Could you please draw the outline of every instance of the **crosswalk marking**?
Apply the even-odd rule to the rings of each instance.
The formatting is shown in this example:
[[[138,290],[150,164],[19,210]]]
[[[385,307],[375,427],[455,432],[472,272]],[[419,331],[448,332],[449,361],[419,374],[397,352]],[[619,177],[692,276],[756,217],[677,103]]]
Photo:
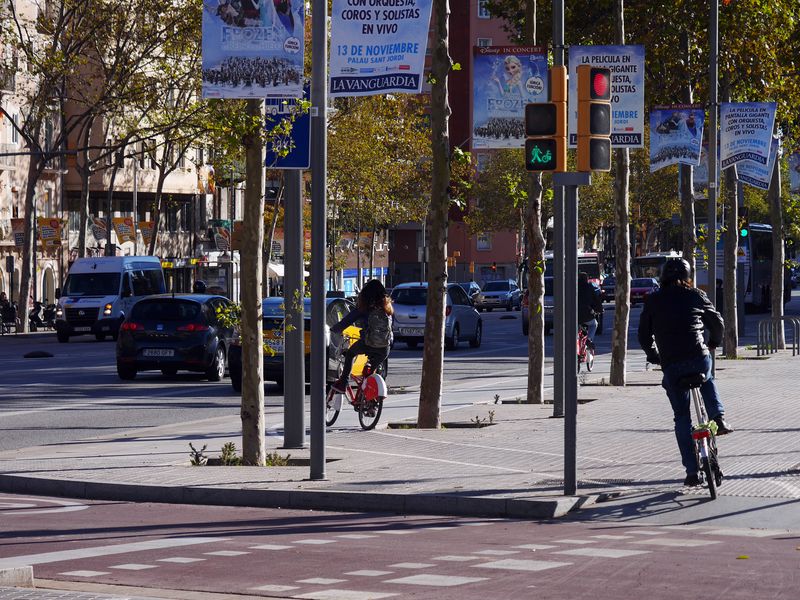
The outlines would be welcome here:
[[[406,584],[413,585],[420,585],[436,587],[449,587],[473,583],[486,580],[487,578],[473,577],[448,576],[431,574],[419,574],[396,579],[388,580],[384,583]]]
[[[527,571],[539,571],[571,565],[573,563],[565,562],[532,560],[514,559],[504,559],[496,561],[477,565],[474,568],[482,568]]]
[[[292,598],[307,600],[378,600],[399,595],[395,593],[390,593],[363,591],[341,589],[330,589],[326,590],[321,590],[293,596]]]
[[[157,565],[153,565],[133,563],[125,563],[127,564],[114,565],[107,568],[123,570],[137,571],[150,569],[157,568]]]
[[[78,577],[96,577],[110,574],[109,572],[105,572],[86,570],[80,570],[76,571],[63,572],[59,575]]]
[[[646,554],[650,551],[645,551],[618,549],[592,547],[590,548],[578,548],[554,552],[553,554],[560,554],[574,556],[598,557],[605,558],[621,558],[633,556],[641,554]]]
[[[633,544],[652,545],[656,545],[672,547],[696,547],[710,545],[719,543],[721,542],[713,540],[691,539],[665,538],[655,538],[653,539],[646,539],[634,541],[629,543]]]

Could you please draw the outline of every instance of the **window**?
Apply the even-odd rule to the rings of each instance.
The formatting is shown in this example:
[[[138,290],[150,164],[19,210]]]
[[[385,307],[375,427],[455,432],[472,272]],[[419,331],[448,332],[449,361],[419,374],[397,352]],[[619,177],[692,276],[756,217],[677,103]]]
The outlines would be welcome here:
[[[12,128],[11,137],[12,144],[19,144],[19,132],[17,128],[19,121],[19,113],[14,113],[11,118],[12,121],[11,130]]]
[[[477,234],[477,250],[482,251],[487,251],[492,249],[492,241],[491,234],[487,233]]]
[[[488,47],[492,45],[492,38],[477,38],[477,46],[480,47]]]
[[[165,293],[165,287],[163,275],[160,269],[150,269],[148,270],[135,270],[130,272],[133,291],[135,296],[141,296],[161,293]]]
[[[478,0],[478,6],[477,4],[478,12],[478,18],[487,19],[492,18],[487,7],[487,0]]]
[[[449,289],[453,304],[458,305],[469,305],[470,303],[469,299],[463,289],[459,286],[454,286]]]
[[[201,305],[195,302],[167,300],[156,300],[152,301],[137,302],[133,310],[132,319],[144,321],[194,321],[201,315]]]

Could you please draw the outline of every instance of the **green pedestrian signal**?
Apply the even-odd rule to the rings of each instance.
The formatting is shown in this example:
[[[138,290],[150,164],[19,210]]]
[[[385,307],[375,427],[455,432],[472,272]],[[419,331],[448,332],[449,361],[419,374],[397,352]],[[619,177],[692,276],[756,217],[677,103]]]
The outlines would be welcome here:
[[[555,139],[551,138],[528,138],[525,143],[526,169],[529,171],[554,171],[557,167],[557,143]]]

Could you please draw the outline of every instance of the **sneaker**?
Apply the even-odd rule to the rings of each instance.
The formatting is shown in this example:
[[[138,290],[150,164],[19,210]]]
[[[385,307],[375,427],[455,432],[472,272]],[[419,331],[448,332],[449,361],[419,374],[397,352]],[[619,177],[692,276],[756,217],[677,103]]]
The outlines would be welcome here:
[[[685,479],[683,485],[692,487],[701,485],[702,481],[698,473],[688,474]]]
[[[342,394],[346,393],[347,387],[347,381],[344,379],[338,379],[331,385],[331,389],[336,393]]]
[[[735,430],[724,420],[724,414],[721,414],[713,419],[717,425],[717,430],[716,435],[718,436],[727,434],[732,432]]]

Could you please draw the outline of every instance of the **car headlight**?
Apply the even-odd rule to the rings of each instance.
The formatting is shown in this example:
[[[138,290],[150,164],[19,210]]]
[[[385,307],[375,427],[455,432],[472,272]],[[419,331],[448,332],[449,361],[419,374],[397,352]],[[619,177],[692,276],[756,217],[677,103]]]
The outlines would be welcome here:
[[[105,316],[109,316],[112,314],[112,310],[113,306],[111,303],[107,303],[104,307],[103,314]]]
[[[62,317],[63,315],[63,309],[59,302],[56,307],[56,311],[55,313],[56,317]]]

